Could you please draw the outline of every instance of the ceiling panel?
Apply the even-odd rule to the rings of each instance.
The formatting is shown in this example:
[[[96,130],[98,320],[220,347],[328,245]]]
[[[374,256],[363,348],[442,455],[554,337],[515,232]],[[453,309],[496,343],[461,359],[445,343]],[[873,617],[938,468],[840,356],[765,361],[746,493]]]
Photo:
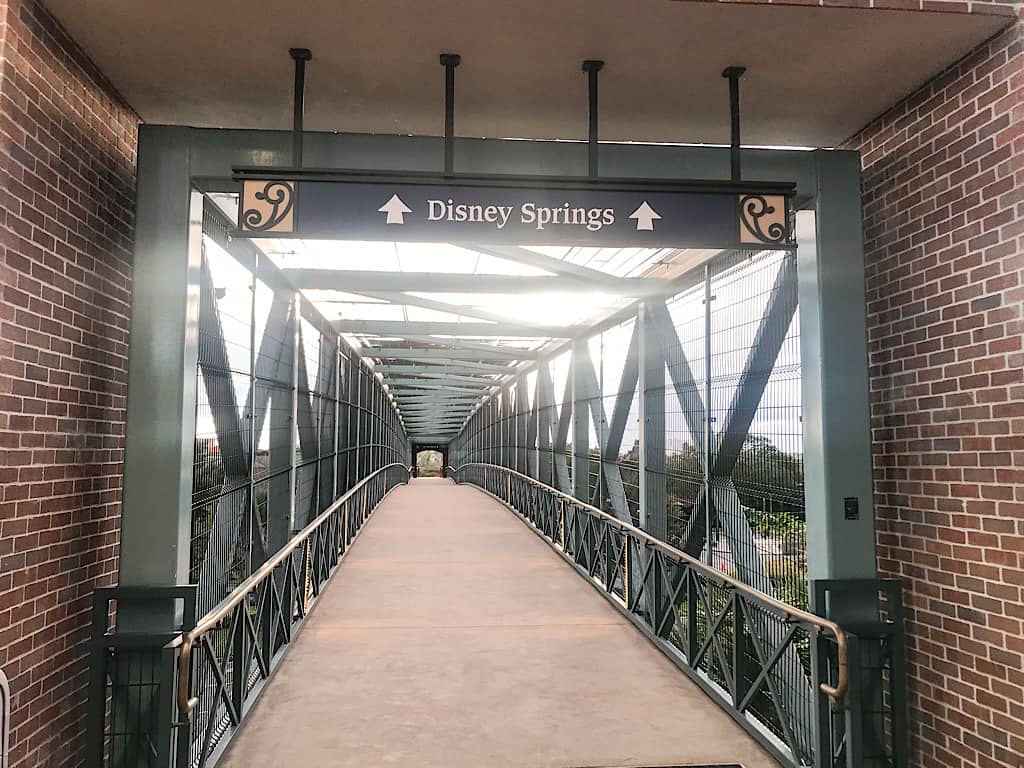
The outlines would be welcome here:
[[[292,75],[288,47],[311,47],[314,58],[308,69],[306,126],[308,130],[437,135],[442,132],[442,51],[459,52],[464,61],[457,74],[457,133],[462,136],[575,139],[586,134],[586,79],[579,66],[584,58],[604,58],[607,63],[601,74],[601,137],[614,141],[728,142],[727,88],[719,73],[727,64],[749,67],[743,82],[744,139],[749,144],[829,147],[845,139],[880,112],[1007,24],[1007,17],[939,12],[632,0],[518,0],[514,2],[467,2],[463,0],[293,0],[287,3],[258,3],[247,0],[141,2],[134,0],[47,0],[47,4],[146,122],[203,126],[283,129],[290,127]]]

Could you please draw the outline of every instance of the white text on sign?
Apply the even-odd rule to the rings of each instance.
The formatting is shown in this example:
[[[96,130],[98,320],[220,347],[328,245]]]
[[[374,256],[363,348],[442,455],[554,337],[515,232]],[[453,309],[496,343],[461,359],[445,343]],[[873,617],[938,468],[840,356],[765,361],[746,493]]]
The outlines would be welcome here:
[[[540,206],[532,202],[524,202],[518,208],[519,223],[533,226],[538,230],[544,230],[546,226],[582,226],[593,233],[615,223],[615,210],[611,208],[595,208],[573,207],[568,201],[559,207]],[[516,210],[514,206],[457,203],[451,198],[446,200],[428,199],[428,221],[442,221],[460,223],[480,223],[493,224],[497,230],[504,229]]]

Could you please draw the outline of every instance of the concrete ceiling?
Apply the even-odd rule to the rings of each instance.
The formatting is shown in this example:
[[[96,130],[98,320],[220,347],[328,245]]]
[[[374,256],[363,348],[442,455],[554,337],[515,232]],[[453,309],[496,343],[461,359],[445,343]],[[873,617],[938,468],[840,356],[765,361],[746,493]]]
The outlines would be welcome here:
[[[288,129],[292,78],[288,47],[311,47],[305,124],[309,130],[436,135],[442,132],[443,71],[437,57],[442,51],[460,52],[464,61],[457,74],[457,134],[464,136],[577,139],[586,134],[586,81],[579,64],[587,57],[607,60],[601,76],[601,139],[667,142],[728,142],[727,90],[719,72],[729,64],[750,68],[743,82],[744,144],[830,146],[846,139],[878,113],[1007,24],[1005,17],[970,14],[639,0],[517,0],[513,2],[454,0],[293,0],[273,3],[248,0],[179,0],[161,3],[132,0],[46,0],[50,8],[146,122],[204,126]]]

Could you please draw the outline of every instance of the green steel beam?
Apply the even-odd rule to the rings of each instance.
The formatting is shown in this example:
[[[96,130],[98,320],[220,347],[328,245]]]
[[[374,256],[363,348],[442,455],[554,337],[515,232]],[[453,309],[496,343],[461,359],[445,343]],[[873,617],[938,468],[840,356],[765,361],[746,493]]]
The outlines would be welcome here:
[[[390,381],[389,386],[396,398],[401,399],[406,393],[426,393],[435,391],[449,393],[464,393],[471,394],[478,397],[484,395],[486,389],[490,389],[490,387],[476,388],[471,388],[465,385],[427,384],[413,383],[407,384]]]
[[[484,363],[469,361],[431,359],[412,362],[399,363],[381,362],[374,366],[375,371],[383,372],[400,372],[407,373],[424,371],[435,372],[446,371],[472,373],[512,374],[517,370],[514,364],[503,365],[496,363]]]
[[[233,167],[290,165],[291,132],[201,129],[145,125],[140,127],[134,283],[120,575],[125,586],[168,586],[186,581],[190,527],[192,427],[196,406],[196,299],[189,275],[199,272],[189,258],[189,181],[208,191],[234,191]],[[800,241],[801,341],[805,365],[821,369],[805,372],[804,413],[811,574],[816,578],[873,575],[873,537],[864,347],[863,264],[857,153],[743,150],[743,166],[748,178],[796,183],[799,206],[817,212],[818,233]],[[437,171],[441,156],[441,138],[309,133],[305,135],[305,162],[311,167]],[[459,139],[456,143],[460,173],[587,175],[586,145],[559,142]],[[602,173],[619,178],[729,178],[729,148],[604,144],[602,148]],[[448,354],[405,368],[509,374],[525,368],[459,360]],[[593,290],[583,279],[544,278],[545,290]],[[858,499],[860,515],[856,522],[841,518],[846,497]],[[559,418],[558,439],[569,431]],[[844,344],[824,344],[833,338],[844,338]],[[416,275],[387,278],[417,281]],[[479,292],[482,284],[473,282],[470,291]],[[425,291],[420,283],[407,290]]]
[[[416,381],[449,381],[460,383],[478,384],[492,386],[498,386],[501,379],[480,375],[472,375],[449,373],[438,373],[428,369],[416,369],[409,371],[398,372],[392,376],[390,370],[385,378],[385,382]]]
[[[402,292],[370,291],[358,291],[359,295],[398,305],[414,306],[476,319],[502,323],[511,321],[527,325],[544,325],[539,323],[532,323],[528,320],[514,320],[509,316],[496,313],[474,306],[450,303]]]
[[[874,524],[864,267],[859,156],[855,153],[814,151],[816,177],[815,214],[797,215],[799,296],[805,493],[808,539],[808,570],[810,580],[876,578],[875,528]],[[860,620],[874,615],[875,605],[849,604],[831,607],[836,621]]]
[[[193,459],[197,393],[199,285],[201,249],[202,198],[190,188],[191,133],[175,130],[159,132],[139,131],[131,329],[132,353],[129,357],[126,438],[118,584],[127,587],[172,586],[189,582],[189,566]],[[165,631],[173,621],[172,606],[150,612],[144,606],[119,605],[119,629]]]
[[[601,290],[608,289],[615,293],[620,286],[623,278],[591,268],[579,265],[519,246],[502,246],[473,246],[476,251],[503,259],[538,268],[591,285],[593,290]]]
[[[498,382],[466,382],[456,383],[449,380],[423,380],[403,378],[388,378],[386,381],[391,390],[398,396],[398,391],[411,390],[435,390],[462,392],[471,391],[482,395],[487,390],[498,387]]]
[[[533,326],[510,321],[499,323],[387,320],[357,320],[343,319],[332,322],[334,327],[340,333],[409,337],[407,335],[424,336],[485,337],[568,338],[573,334],[571,329],[564,326]],[[438,338],[438,344],[445,340]]]
[[[423,349],[390,347],[384,348],[367,348],[361,349],[362,353],[370,357],[409,360],[426,360],[449,361],[457,365],[464,361],[525,360],[536,359],[539,354],[534,351],[525,350],[521,353],[495,349],[491,351],[477,350],[467,351],[460,355],[457,350],[427,348]]]
[[[617,285],[602,285],[599,290],[592,284],[579,279],[562,276],[519,276],[515,275],[345,270],[311,269],[283,269],[288,280],[299,289],[332,290],[356,293],[371,291],[387,291],[437,293],[493,293],[510,295],[544,293],[590,293],[597,292],[628,297],[639,297],[663,294],[666,288],[666,281],[654,278],[618,278]]]

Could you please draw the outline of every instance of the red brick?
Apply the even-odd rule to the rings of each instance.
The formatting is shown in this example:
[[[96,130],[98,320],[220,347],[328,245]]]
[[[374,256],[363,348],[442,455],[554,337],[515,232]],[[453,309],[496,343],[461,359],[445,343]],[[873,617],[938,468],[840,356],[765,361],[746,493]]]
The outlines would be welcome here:
[[[17,691],[12,718],[11,767],[81,765],[83,757],[89,608],[93,587],[112,583],[116,575],[120,493],[99,495],[97,489],[120,489],[123,443],[137,118],[49,13],[34,0],[0,0],[0,39],[4,54],[0,103],[0,215],[0,340],[0,359],[0,392],[11,394],[0,401],[2,464],[17,475],[4,477],[3,498],[17,517],[0,510],[0,661]],[[103,450],[62,450],[77,443],[88,447],[91,435]],[[90,361],[102,363],[85,376],[75,377]]]
[[[908,611],[912,765],[1019,767],[1020,743],[1009,744],[1007,734],[1024,733],[1024,706],[1010,711],[1008,702],[1024,700],[1020,629],[1024,611],[1024,454],[1018,444],[1024,425],[1024,390],[1014,386],[1021,381],[1022,316],[1024,264],[1024,153],[1019,106],[1024,86],[1024,26],[1020,21],[866,127],[846,145],[862,151],[869,330],[873,401],[887,407],[872,410],[880,573],[904,582]],[[907,467],[916,463],[934,474],[910,493],[897,494]],[[927,328],[929,347],[908,349],[908,328]],[[910,371],[931,389],[913,397],[901,376]],[[920,245],[943,254],[938,263],[923,265]],[[933,509],[954,514],[924,518]],[[938,554],[939,568],[926,561]],[[924,426],[945,430],[925,434]]]

